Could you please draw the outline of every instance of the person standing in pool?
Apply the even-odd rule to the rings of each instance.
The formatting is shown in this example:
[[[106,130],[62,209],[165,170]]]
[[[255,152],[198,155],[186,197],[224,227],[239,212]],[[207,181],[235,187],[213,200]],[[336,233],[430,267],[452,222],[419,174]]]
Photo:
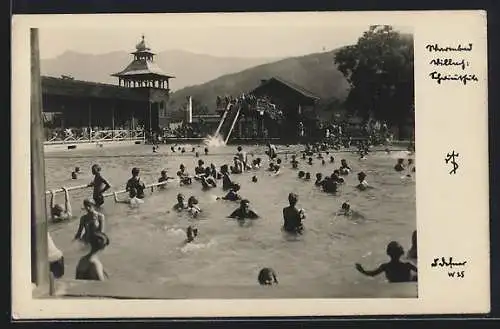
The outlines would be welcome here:
[[[237,149],[237,153],[236,155],[241,163],[242,163],[242,170],[244,171],[248,169],[251,169],[251,167],[248,161],[248,157],[246,152],[244,151],[243,150],[241,146],[238,146]]]
[[[88,184],[88,187],[93,187],[93,198],[95,206],[99,208],[104,204],[104,199],[103,195],[107,190],[111,188],[111,185],[107,181],[101,174],[101,168],[98,164],[94,164],[91,168],[92,174],[95,176],[92,182]]]
[[[356,188],[362,191],[372,188],[368,183],[366,180],[366,175],[364,172],[360,172],[359,174],[358,172],[358,178],[359,184],[355,187],[358,187]]]
[[[230,175],[228,171],[228,167],[227,164],[221,166],[221,170],[220,171],[222,175],[223,186],[223,190],[226,191],[230,189],[234,184],[231,179]]]
[[[51,191],[51,204],[50,208],[51,210],[51,214],[50,219],[51,217],[52,222],[60,222],[62,221],[71,219],[72,215],[72,210],[70,200],[69,193],[65,186],[61,188],[63,189],[65,196],[65,208],[63,209],[61,205],[57,204],[55,204],[55,191]]]
[[[135,189],[136,193],[136,197],[139,199],[143,199],[144,197],[145,184],[141,181],[139,175],[140,171],[138,168],[134,167],[131,172],[132,173],[132,177],[128,180],[126,185],[126,189],[129,193],[130,198],[133,198],[131,190]]]
[[[305,219],[305,214],[303,209],[297,209],[296,207],[298,200],[298,195],[294,193],[289,193],[288,197],[289,205],[288,207],[283,208],[283,215],[284,223],[283,228],[286,232],[294,234],[302,234],[304,228],[302,222],[303,219]]]
[[[404,282],[417,281],[416,276],[412,275],[412,271],[413,272],[417,273],[417,267],[409,262],[401,262],[400,258],[404,255],[404,250],[402,246],[396,241],[391,241],[388,245],[386,250],[387,254],[390,258],[389,262],[381,264],[377,269],[370,271],[363,268],[361,264],[357,263],[355,265],[357,270],[361,273],[368,276],[375,276],[379,274],[384,273],[388,281],[392,283],[400,282]]]
[[[76,280],[84,280],[105,281],[108,277],[108,276],[101,262],[98,257],[98,253],[104,249],[105,247],[109,245],[109,239],[106,234],[100,232],[93,235],[89,242],[91,249],[89,253],[80,259],[76,268]]]
[[[228,217],[229,218],[234,218],[239,220],[250,219],[258,219],[259,217],[254,211],[250,209],[249,205],[250,201],[246,199],[244,199],[240,201],[240,207],[231,213]]]
[[[268,150],[265,152],[268,156],[270,160],[272,160],[277,157],[277,149],[275,145],[271,144],[268,141],[267,146]]]
[[[75,235],[74,240],[79,240],[87,244],[95,234],[99,232],[104,232],[104,224],[105,218],[103,214],[96,211],[94,201],[91,199],[85,199],[83,202],[84,209],[86,210],[86,214],[81,216],[79,226],[76,234]]]

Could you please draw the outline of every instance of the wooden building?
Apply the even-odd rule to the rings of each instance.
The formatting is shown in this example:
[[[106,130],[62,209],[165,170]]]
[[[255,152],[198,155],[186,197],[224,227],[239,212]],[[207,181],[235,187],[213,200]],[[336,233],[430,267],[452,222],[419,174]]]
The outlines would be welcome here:
[[[155,55],[147,45],[143,35],[142,40],[136,45],[136,49],[132,54],[134,59],[123,71],[111,75],[118,78],[118,85],[107,84],[75,80],[70,77],[64,76],[60,78],[50,77],[42,77],[42,87],[43,109],[46,125],[61,128],[73,128],[96,127],[112,129],[135,129],[139,126],[144,127],[146,131],[156,132],[166,125],[166,114],[170,91],[169,80],[175,77],[165,74],[157,65],[154,60]]]
[[[266,80],[261,80],[261,84],[248,93],[258,98],[265,98],[269,99],[271,103],[276,104],[282,113],[282,118],[277,120],[265,113],[260,113],[253,111],[243,113],[235,129],[234,136],[237,137],[250,136],[255,137],[278,138],[290,141],[296,140],[299,134],[298,129],[300,121],[306,128],[311,127],[315,124],[316,118],[316,107],[320,98],[302,87],[278,77],[273,77]]]

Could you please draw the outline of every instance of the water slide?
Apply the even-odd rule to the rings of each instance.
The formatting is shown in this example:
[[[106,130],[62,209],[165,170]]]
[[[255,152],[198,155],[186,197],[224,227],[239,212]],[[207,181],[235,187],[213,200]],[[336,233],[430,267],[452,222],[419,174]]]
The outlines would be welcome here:
[[[227,143],[235,126],[239,116],[241,110],[241,106],[237,105],[229,104],[224,113],[218,126],[214,136],[223,135],[225,134],[224,140],[226,144]]]

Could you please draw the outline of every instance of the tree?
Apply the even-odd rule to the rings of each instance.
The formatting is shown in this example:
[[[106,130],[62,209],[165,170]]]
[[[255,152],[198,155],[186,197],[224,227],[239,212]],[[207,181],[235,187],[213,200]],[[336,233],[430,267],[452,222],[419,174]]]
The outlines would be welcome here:
[[[334,59],[340,71],[346,78],[351,86],[345,105],[347,109],[360,115],[366,119],[370,116],[400,126],[406,123],[413,115],[414,87],[413,46],[413,37],[396,31],[389,25],[373,25],[359,38],[357,44],[346,47],[337,52]]]

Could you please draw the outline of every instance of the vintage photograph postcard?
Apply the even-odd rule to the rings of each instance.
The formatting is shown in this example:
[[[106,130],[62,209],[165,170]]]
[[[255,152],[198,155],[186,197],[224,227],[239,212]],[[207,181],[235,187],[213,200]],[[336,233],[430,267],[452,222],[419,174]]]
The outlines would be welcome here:
[[[65,15],[14,15],[12,23],[12,177],[16,183],[12,189],[12,307],[14,319],[84,318],[385,315],[486,313],[490,311],[487,62],[486,13],[482,11],[414,11],[410,12],[347,12]]]

